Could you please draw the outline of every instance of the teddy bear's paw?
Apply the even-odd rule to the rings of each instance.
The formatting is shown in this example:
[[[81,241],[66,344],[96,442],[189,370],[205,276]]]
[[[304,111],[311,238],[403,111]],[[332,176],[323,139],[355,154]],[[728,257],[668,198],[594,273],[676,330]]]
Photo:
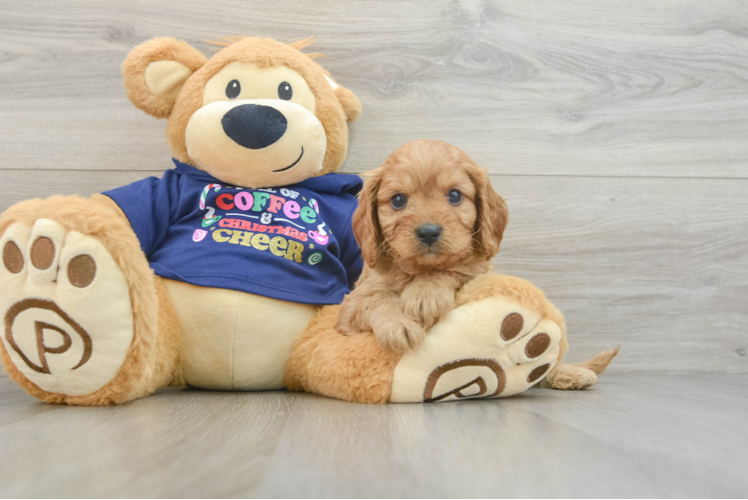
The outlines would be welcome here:
[[[556,363],[560,352],[561,331],[559,325],[540,316],[538,312],[524,307],[513,299],[503,296],[495,296],[458,307],[433,327],[421,346],[404,354],[395,368],[391,398],[391,402],[436,402],[475,398],[505,397],[522,392],[540,382]]]
[[[68,231],[58,223],[48,219],[37,219],[32,227],[17,222],[10,225],[0,239],[2,258],[0,265],[0,315],[4,318],[3,344],[11,362],[23,377],[44,391],[71,396],[88,395],[103,387],[114,378],[126,357],[133,339],[133,318],[128,286],[122,272],[100,241],[76,231]]]

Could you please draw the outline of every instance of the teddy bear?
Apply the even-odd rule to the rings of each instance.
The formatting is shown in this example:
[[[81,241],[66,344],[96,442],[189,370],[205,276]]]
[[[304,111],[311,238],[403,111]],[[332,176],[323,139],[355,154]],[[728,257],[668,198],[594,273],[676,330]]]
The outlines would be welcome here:
[[[168,118],[166,137],[175,164],[160,178],[152,177],[91,197],[57,196],[20,202],[0,216],[0,313],[4,319],[0,358],[10,377],[32,395],[45,402],[79,405],[115,405],[148,395],[169,384],[219,390],[304,390],[342,399],[368,403],[441,401],[513,395],[541,382],[561,390],[589,387],[615,354],[611,350],[577,366],[559,364],[567,348],[563,316],[534,285],[518,278],[494,274],[479,277],[458,292],[455,309],[436,325],[420,348],[399,354],[380,347],[371,333],[345,337],[335,330],[338,306],[362,271],[361,253],[350,227],[362,181],[358,176],[336,173],[347,153],[348,124],[361,114],[361,103],[352,91],[338,84],[304,49],[310,41],[286,44],[270,39],[237,36],[209,59],[185,42],[170,38],[153,38],[132,50],[123,64],[124,84],[132,104],[156,118]],[[527,348],[540,333],[548,339],[541,353]]]

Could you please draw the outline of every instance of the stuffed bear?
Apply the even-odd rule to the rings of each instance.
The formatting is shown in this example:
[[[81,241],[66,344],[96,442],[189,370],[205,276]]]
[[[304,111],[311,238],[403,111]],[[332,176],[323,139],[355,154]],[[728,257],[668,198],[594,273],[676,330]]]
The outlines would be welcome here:
[[[0,219],[0,313],[5,318],[0,357],[10,377],[42,402],[108,406],[143,397],[168,384],[222,390],[306,390],[351,401],[371,403],[436,401],[513,395],[541,382],[556,388],[572,389],[590,386],[616,353],[609,351],[580,366],[558,364],[567,348],[563,317],[537,288],[523,280],[501,275],[484,275],[465,286],[457,295],[456,308],[433,328],[423,346],[401,355],[379,347],[372,333],[346,337],[335,331],[338,306],[362,270],[361,254],[350,227],[362,181],[356,176],[335,173],[347,154],[348,124],[361,114],[361,103],[351,91],[339,85],[303,50],[308,41],[287,45],[271,39],[235,38],[209,59],[185,42],[159,37],[134,48],[123,65],[124,84],[132,104],[154,117],[168,119],[166,134],[175,167],[166,171],[161,179],[153,177],[88,198],[61,196],[26,201],[9,208]],[[528,348],[541,333],[548,339],[540,353]]]

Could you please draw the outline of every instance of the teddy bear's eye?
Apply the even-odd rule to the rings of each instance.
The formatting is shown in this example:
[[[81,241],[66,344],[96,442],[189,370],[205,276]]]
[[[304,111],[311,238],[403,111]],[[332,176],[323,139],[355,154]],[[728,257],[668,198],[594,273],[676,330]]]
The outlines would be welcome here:
[[[239,80],[233,80],[229,82],[226,88],[226,96],[230,99],[234,99],[240,95],[241,91],[241,86]]]
[[[285,100],[291,100],[293,93],[291,85],[287,82],[282,82],[278,88],[278,95],[280,99]]]

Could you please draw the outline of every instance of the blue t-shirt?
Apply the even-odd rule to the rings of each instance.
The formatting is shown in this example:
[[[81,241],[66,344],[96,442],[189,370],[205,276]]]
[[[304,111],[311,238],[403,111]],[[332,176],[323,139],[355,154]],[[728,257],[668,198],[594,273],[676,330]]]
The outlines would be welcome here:
[[[251,189],[227,185],[195,167],[174,160],[176,168],[165,172],[162,178],[151,177],[104,193],[115,201],[127,216],[155,273],[159,276],[200,286],[238,290],[277,299],[308,304],[336,304],[341,302],[361,272],[362,258],[351,228],[351,216],[357,205],[356,195],[363,183],[358,176],[332,173],[281,188]]]

